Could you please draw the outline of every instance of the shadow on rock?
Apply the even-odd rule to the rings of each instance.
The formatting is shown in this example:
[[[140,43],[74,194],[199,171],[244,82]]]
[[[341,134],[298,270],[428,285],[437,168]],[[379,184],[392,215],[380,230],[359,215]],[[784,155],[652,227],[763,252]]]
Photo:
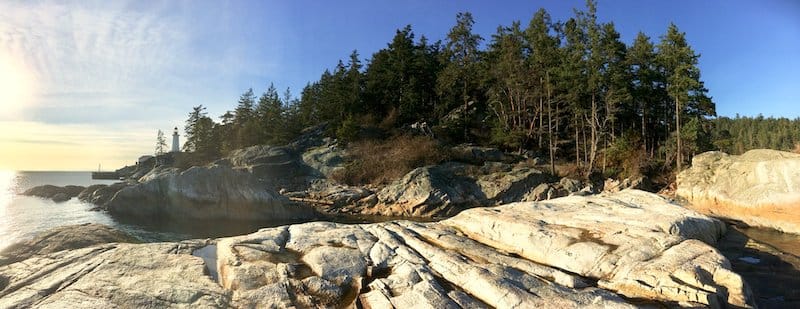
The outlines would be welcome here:
[[[756,240],[748,236],[748,229],[733,226],[729,226],[727,234],[719,241],[718,246],[721,252],[730,260],[733,270],[744,278],[749,284],[755,296],[757,305],[762,308],[800,308],[800,257],[783,252],[768,244]]]

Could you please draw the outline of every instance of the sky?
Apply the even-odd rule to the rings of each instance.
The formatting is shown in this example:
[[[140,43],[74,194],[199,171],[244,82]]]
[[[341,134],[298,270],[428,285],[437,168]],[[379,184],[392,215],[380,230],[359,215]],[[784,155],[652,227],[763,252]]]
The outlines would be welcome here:
[[[574,8],[584,8],[584,1],[535,0],[498,2],[481,0],[337,1],[24,1],[0,0],[0,170],[112,170],[135,161],[140,155],[153,153],[158,129],[170,135],[173,127],[182,128],[191,107],[202,104],[208,108],[209,115],[216,117],[234,108],[240,94],[252,87],[258,95],[272,82],[278,89],[290,88],[296,95],[308,82],[317,80],[324,69],[333,68],[339,59],[345,60],[354,49],[365,59],[388,44],[397,29],[410,24],[417,37],[424,35],[431,41],[444,39],[458,12],[470,11],[475,19],[474,31],[488,40],[498,27],[519,20],[525,25],[537,9],[545,8],[556,21],[571,18]],[[729,1],[717,0],[703,1],[599,0],[598,19],[602,22],[612,21],[628,45],[640,30],[657,42],[671,21],[678,26],[698,55],[702,78],[721,115],[800,117],[800,0]]]

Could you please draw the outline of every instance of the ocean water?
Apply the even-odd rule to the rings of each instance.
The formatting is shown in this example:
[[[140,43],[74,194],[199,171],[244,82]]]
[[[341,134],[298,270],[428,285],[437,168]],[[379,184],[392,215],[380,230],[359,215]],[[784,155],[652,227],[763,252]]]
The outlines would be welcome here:
[[[116,219],[102,211],[91,211],[94,205],[78,201],[77,198],[61,203],[56,203],[50,200],[20,195],[23,191],[36,186],[48,184],[60,186],[69,185],[88,186],[94,184],[112,184],[115,180],[91,180],[91,172],[18,172],[0,171],[0,251],[13,243],[32,238],[38,233],[55,227],[86,223],[96,223],[105,224],[129,233],[146,242],[169,241],[196,238],[212,238],[244,234],[252,232],[264,227],[269,227],[298,222],[284,221],[232,221],[224,220],[202,221],[182,221],[168,220],[160,221],[124,220]]]

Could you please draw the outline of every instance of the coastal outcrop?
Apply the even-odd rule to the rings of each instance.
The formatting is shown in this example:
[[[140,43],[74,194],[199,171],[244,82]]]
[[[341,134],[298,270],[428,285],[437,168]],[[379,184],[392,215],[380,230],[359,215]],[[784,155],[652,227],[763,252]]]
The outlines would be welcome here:
[[[725,228],[721,222],[681,207],[659,196],[633,189],[611,194],[566,197],[542,202],[515,203],[491,208],[473,208],[438,223],[399,221],[356,225],[316,222],[268,228],[251,234],[220,239],[151,244],[107,244],[34,256],[26,260],[0,267],[0,307],[48,306],[109,307],[337,307],[360,306],[365,308],[558,307],[632,308],[644,304],[675,306],[752,307],[749,289],[739,276],[730,270],[730,263],[711,245],[721,237]]]
[[[126,187],[130,184],[123,182],[119,182],[109,185],[102,184],[89,186],[78,195],[78,199],[81,201],[97,205],[102,208],[117,192]]]
[[[180,173],[174,172],[163,173],[144,182],[122,188],[104,206],[111,214],[139,217],[165,217],[195,219],[212,219],[216,218],[253,220],[262,219],[274,219],[278,220],[312,218],[316,215],[311,208],[293,203],[268,187],[254,175],[222,165],[213,164],[205,167],[193,167]]]
[[[34,187],[23,192],[22,195],[39,197],[41,198],[50,199],[56,202],[64,202],[78,196],[86,187],[70,185],[65,186],[44,185],[40,186]]]
[[[692,161],[692,167],[680,173],[677,177],[677,186],[676,195],[687,200],[689,207],[707,214],[741,221],[749,225],[772,228],[785,232],[800,234],[800,154],[771,150],[762,149],[749,151],[741,155],[730,155],[720,152],[708,152],[695,156]]]

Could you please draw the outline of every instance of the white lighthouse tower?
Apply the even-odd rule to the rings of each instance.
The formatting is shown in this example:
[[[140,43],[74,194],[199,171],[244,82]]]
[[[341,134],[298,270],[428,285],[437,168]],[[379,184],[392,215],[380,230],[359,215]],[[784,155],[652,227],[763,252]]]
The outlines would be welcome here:
[[[178,128],[176,127],[175,126],[174,131],[172,137],[172,145],[171,152],[180,152],[179,143],[179,139]]]

